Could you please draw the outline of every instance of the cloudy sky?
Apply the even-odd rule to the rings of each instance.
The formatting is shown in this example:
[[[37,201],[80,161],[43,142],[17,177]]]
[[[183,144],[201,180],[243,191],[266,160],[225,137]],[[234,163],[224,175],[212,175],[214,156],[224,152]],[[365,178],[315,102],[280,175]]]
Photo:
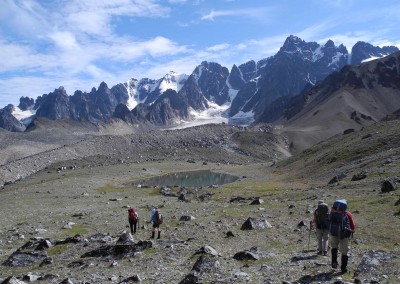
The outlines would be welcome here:
[[[377,6],[377,0],[281,0],[277,1],[261,0],[0,0],[0,108],[10,103],[18,105],[21,95],[33,98],[63,86],[71,96],[77,89],[88,92],[105,80],[109,87],[133,78],[139,79],[145,77],[156,79],[160,78],[170,71],[189,74],[204,60],[217,62],[229,68],[234,64],[238,65],[252,59],[257,61],[275,54],[289,35],[293,34],[307,41],[325,42],[330,38],[338,45],[342,43],[349,49],[358,41],[365,41],[378,46],[391,45],[400,46],[400,2],[396,0],[381,0]]]

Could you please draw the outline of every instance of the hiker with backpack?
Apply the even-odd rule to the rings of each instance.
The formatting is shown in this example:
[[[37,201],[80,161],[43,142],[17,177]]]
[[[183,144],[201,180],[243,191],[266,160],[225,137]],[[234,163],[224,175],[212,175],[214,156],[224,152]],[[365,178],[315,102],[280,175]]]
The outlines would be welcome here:
[[[136,230],[139,225],[139,219],[138,214],[134,208],[130,207],[128,210],[128,219],[130,227],[131,235],[136,234]]]
[[[316,228],[316,232],[318,244],[318,255],[322,255],[326,256],[327,254],[328,245],[329,237],[329,207],[323,200],[319,200],[317,208],[315,209],[313,219],[311,223],[311,227],[310,229],[315,226]]]
[[[355,223],[352,215],[347,209],[347,201],[343,199],[344,200],[336,200],[333,205],[329,216],[330,224],[330,233],[332,261],[332,268],[336,269],[338,266],[338,250],[341,254],[341,272],[346,274],[347,270],[349,245],[350,235],[351,237],[355,230]]]
[[[155,236],[155,231],[159,232],[158,233],[158,237],[156,238],[160,239],[161,235],[161,231],[160,226],[163,222],[163,217],[159,209],[158,208],[154,208],[152,211],[150,221],[149,219],[149,223],[152,223],[152,233],[151,238],[154,238]]]

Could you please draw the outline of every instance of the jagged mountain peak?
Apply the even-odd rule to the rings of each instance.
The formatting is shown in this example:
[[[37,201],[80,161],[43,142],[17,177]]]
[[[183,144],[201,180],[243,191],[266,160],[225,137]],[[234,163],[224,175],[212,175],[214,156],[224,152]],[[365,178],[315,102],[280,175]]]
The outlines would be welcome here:
[[[293,35],[290,35],[285,41],[283,45],[280,50],[280,51],[291,52],[295,52],[305,44],[305,41],[298,37]]]

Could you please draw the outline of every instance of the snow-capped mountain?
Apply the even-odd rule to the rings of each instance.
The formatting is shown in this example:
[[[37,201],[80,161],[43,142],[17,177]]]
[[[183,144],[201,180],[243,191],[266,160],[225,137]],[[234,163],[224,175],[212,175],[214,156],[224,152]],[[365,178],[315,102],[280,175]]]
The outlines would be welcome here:
[[[232,117],[249,113],[253,115],[253,119],[257,121],[267,107],[276,100],[283,97],[291,97],[300,93],[307,84],[314,84],[324,78],[331,73],[340,69],[347,63],[348,57],[348,53],[346,49],[343,45],[336,47],[332,41],[328,41],[325,45],[320,45],[315,42],[306,42],[295,36],[291,36],[286,39],[284,44],[276,55],[263,61],[263,64],[257,64],[260,68],[257,73],[258,77],[255,77],[242,87],[234,100],[233,100],[229,115]]]
[[[203,62],[195,68],[191,75],[179,74],[171,71],[161,79],[131,79],[127,82],[115,85],[111,89],[103,82],[89,93],[77,91],[71,96],[67,95],[64,88],[60,87],[53,92],[38,97],[35,101],[26,97],[21,99],[18,107],[11,106],[1,110],[0,127],[13,131],[23,131],[24,127],[20,122],[32,113],[34,117],[45,117],[49,119],[62,119],[85,120],[95,122],[106,122],[116,117],[131,123],[147,122],[157,125],[174,125],[199,119],[203,121],[209,116],[216,121],[226,121],[233,124],[250,124],[255,121],[266,122],[273,122],[283,117],[285,106],[290,99],[303,92],[349,63],[355,64],[398,51],[398,47],[376,47],[362,42],[356,43],[350,55],[343,45],[336,46],[330,39],[323,46],[315,42],[307,42],[293,35],[288,37],[276,55],[257,61],[251,61],[238,65],[233,65],[230,71],[216,62]]]

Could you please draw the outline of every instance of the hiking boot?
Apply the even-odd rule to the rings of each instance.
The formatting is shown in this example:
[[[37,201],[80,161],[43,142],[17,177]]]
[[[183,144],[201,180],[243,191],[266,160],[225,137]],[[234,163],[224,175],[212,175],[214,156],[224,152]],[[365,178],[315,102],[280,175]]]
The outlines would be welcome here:
[[[155,236],[155,232],[153,230],[151,237],[153,240]]]
[[[158,231],[158,235],[157,239],[160,239],[161,235],[161,233],[162,232]]]
[[[322,255],[323,252],[321,251],[319,251],[318,250],[317,255]]]
[[[336,269],[338,266],[337,257],[338,253],[338,249],[337,248],[333,248],[332,250],[331,248],[331,254],[332,264],[332,268]]]
[[[326,256],[327,256],[327,251],[323,251],[323,255]]]

